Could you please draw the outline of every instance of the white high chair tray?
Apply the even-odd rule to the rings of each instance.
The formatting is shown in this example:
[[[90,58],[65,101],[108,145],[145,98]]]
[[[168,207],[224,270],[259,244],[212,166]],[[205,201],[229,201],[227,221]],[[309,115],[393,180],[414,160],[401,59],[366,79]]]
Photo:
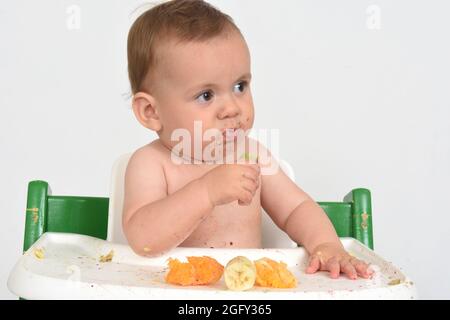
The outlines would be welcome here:
[[[330,279],[328,273],[324,272],[308,275],[303,272],[309,257],[303,248],[273,249],[235,249],[177,248],[162,256],[155,258],[147,258],[136,255],[128,246],[113,243],[87,236],[61,233],[45,233],[19,260],[12,271],[8,280],[8,288],[17,296],[27,299],[198,299],[206,300],[217,299],[396,299],[416,299],[417,293],[414,284],[397,268],[354,239],[348,238],[341,239],[344,246],[352,255],[376,266],[376,275],[371,279],[350,280],[343,275],[338,279]],[[167,259],[171,257],[185,261],[186,256],[204,256],[211,256],[224,265],[235,256],[242,255],[254,260],[264,257],[285,262],[298,280],[298,286],[293,289],[275,289],[256,287],[244,292],[231,291],[226,288],[223,278],[216,284],[209,286],[183,287],[165,283],[164,278],[167,268]],[[108,254],[112,249],[114,253],[111,262],[100,262],[100,257]]]

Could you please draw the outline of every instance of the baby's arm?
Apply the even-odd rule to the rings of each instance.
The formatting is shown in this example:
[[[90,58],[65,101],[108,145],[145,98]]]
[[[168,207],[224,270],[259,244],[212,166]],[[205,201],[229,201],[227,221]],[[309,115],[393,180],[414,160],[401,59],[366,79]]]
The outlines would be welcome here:
[[[161,158],[154,150],[144,147],[137,151],[130,160],[126,171],[123,225],[124,232],[130,245],[137,254],[149,256],[153,256],[166,252],[182,243],[211,212],[215,206],[238,200],[241,205],[249,205],[259,186],[259,167],[255,165],[221,165],[211,170],[200,178],[192,181],[177,191],[169,195],[167,191],[167,184]]]
[[[296,243],[302,244],[310,255],[310,260],[306,272],[313,273],[319,270],[325,270],[330,272],[332,278],[337,278],[341,272],[345,273],[352,279],[356,279],[358,275],[366,278],[370,276],[370,271],[367,264],[350,256],[344,249],[331,222],[326,214],[316,202],[302,190],[279,168],[274,174],[268,175],[262,174],[261,191],[261,203],[265,210],[271,217],[278,227],[285,231]],[[270,161],[274,164],[276,160],[269,156]]]
[[[316,247],[323,243],[335,243],[340,245],[340,241],[331,222],[325,213],[313,199],[301,189],[279,168],[274,174],[262,174],[261,197],[261,202],[263,207],[278,227],[284,231],[296,242],[304,246],[307,251],[311,254]],[[272,166],[277,166],[275,158],[269,157]]]
[[[192,181],[168,197],[167,186],[162,161],[158,153],[147,146],[135,151],[128,164],[125,177],[125,191],[123,215],[123,226],[124,232],[131,247],[137,254],[151,256],[163,253],[182,243],[202,220],[209,215],[213,208],[204,184],[197,180]]]

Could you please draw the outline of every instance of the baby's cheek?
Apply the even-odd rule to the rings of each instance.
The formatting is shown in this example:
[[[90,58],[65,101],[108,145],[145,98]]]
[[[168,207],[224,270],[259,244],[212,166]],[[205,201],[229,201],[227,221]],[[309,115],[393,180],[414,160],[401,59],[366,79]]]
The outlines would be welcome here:
[[[246,115],[244,118],[244,125],[242,125],[246,128],[244,129],[251,129],[253,125],[254,119],[253,115]]]

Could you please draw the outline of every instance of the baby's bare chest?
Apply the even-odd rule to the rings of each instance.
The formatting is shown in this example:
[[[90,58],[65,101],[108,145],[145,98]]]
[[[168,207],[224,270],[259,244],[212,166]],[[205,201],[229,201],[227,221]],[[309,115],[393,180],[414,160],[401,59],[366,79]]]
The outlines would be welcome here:
[[[260,247],[261,237],[261,216],[260,187],[256,193],[250,205],[246,206],[239,205],[236,201],[216,207],[206,219],[202,221],[192,233],[182,244],[182,246],[203,247]],[[172,194],[192,181],[196,179],[200,179],[206,173],[214,168],[214,166],[202,165],[191,165],[180,165],[176,167],[168,166],[165,170],[168,192],[168,194]],[[191,201],[201,201],[195,198]]]

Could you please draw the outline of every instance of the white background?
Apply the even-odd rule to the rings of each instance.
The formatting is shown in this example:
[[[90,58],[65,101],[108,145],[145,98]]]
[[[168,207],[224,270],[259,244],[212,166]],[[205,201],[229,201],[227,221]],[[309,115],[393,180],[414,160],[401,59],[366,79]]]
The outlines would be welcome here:
[[[216,0],[211,2],[233,17],[247,39],[252,54],[253,90],[256,112],[256,128],[280,128],[281,139],[280,156],[293,166],[298,184],[317,200],[339,200],[354,187],[366,187],[372,191],[375,250],[388,260],[401,267],[417,284],[421,298],[450,298],[450,260],[447,245],[450,241],[450,210],[448,205],[450,173],[450,3],[446,1],[364,1],[297,1]],[[126,69],[126,38],[129,27],[135,17],[132,13],[143,1],[119,0],[72,1],[52,0],[40,1],[8,0],[0,5],[0,196],[1,233],[0,238],[0,298],[15,298],[6,288],[7,275],[21,254],[25,215],[27,183],[35,178],[49,181],[54,194],[108,196],[110,171],[114,159],[122,153],[132,151],[154,139],[156,135],[139,126],[124,95],[129,92]],[[71,15],[65,11],[74,4],[81,9],[80,29],[71,30],[66,26]],[[373,29],[373,17],[370,4],[380,9],[380,29]]]

